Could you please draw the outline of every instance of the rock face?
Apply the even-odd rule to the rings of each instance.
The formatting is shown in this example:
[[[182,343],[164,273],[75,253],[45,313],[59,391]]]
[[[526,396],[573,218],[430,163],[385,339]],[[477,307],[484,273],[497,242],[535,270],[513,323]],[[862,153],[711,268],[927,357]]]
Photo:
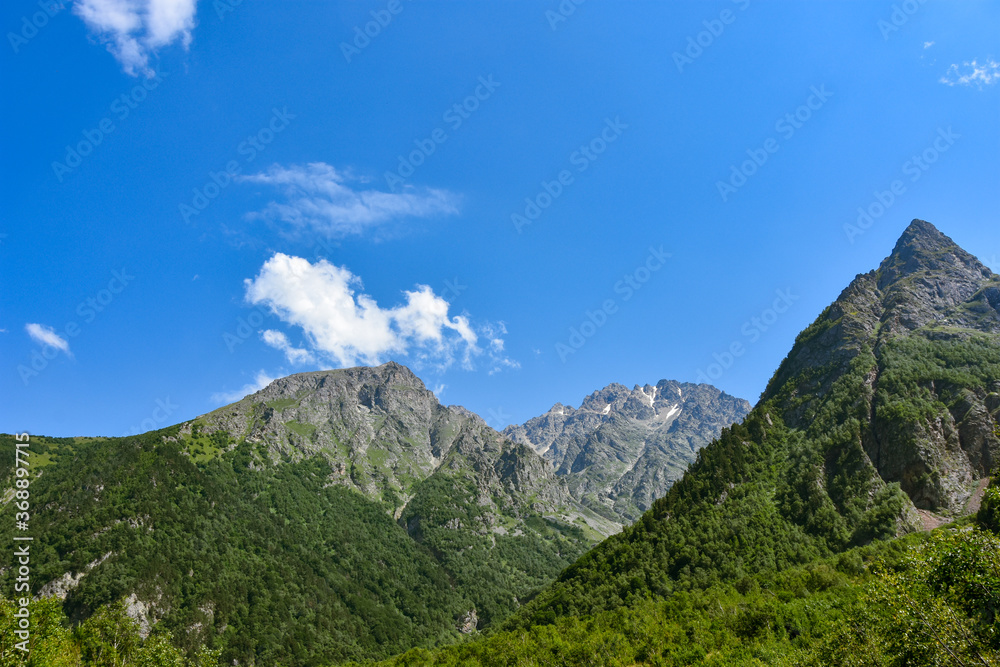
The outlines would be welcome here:
[[[473,609],[464,614],[460,620],[458,627],[459,632],[466,634],[471,634],[477,629],[478,621],[476,611]]]
[[[858,276],[800,337],[766,389],[761,401],[778,398],[788,425],[805,430],[830,393],[847,382],[857,395],[860,443],[871,467],[886,482],[898,482],[917,509],[960,515],[979,480],[989,475],[1000,459],[1000,439],[997,434],[1000,375],[1000,278],[929,223],[915,219],[877,270]]]
[[[800,564],[904,533],[929,528],[973,510],[983,479],[998,461],[1000,404],[1000,279],[927,222],[914,220],[878,269],[859,276],[801,333],[756,406],[741,423],[725,430],[701,450],[682,478],[637,521],[619,535],[602,542],[524,606],[515,620],[519,628],[569,615],[583,617],[622,606],[642,595],[659,596]]]
[[[441,406],[435,397],[409,369],[392,361],[381,366],[303,373],[278,379],[253,395],[192,421],[182,429],[182,436],[209,436],[219,433],[262,446],[273,461],[300,459],[320,454],[331,462],[335,471],[329,483],[343,485],[394,507],[394,517],[407,522],[412,534],[427,517],[415,517],[404,511],[426,480],[434,476],[456,477],[475,486],[477,503],[496,512],[561,516],[571,522],[579,518],[603,536],[616,531],[619,527],[576,504],[565,485],[530,447],[513,442],[490,428],[481,418],[459,406]],[[480,514],[478,526],[463,526],[485,534],[502,522],[490,511]]]
[[[504,431],[512,440],[527,444],[551,463],[559,476],[566,480],[572,496],[592,509],[618,521],[633,522],[680,477],[702,447],[718,436],[723,428],[741,420],[752,408],[747,401],[730,396],[709,385],[662,380],[655,385],[636,386],[631,390],[620,384],[612,384],[587,396],[578,410],[558,403],[547,413]]]

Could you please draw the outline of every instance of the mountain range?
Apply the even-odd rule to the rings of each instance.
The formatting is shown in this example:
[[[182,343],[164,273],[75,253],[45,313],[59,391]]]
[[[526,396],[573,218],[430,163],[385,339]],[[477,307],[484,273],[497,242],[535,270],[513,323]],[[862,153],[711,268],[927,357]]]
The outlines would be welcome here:
[[[680,477],[702,447],[719,435],[721,429],[744,418],[752,406],[745,400],[735,398],[709,385],[662,380],[655,385],[634,386],[631,391],[621,384],[611,384],[587,396],[577,409],[557,403],[545,414],[503,431],[511,440],[529,445],[553,466],[557,475],[566,481],[572,497],[596,512],[616,521],[632,523]]]
[[[38,455],[33,524],[48,542],[34,562],[40,597],[56,596],[71,619],[82,621],[113,601],[125,599],[124,611],[146,635],[154,628],[168,629],[183,647],[222,648],[225,661],[247,664],[384,657],[412,646],[448,642],[504,619],[593,545],[621,529],[626,518],[598,503],[593,510],[570,491],[579,476],[562,476],[530,446],[492,430],[480,417],[459,406],[444,406],[409,369],[391,361],[380,366],[303,373],[275,380],[258,392],[193,420],[131,438],[31,438]],[[594,460],[586,475],[609,475],[609,462],[624,454],[614,438],[642,427],[657,448],[674,441],[685,450],[673,465],[675,470],[738,412],[736,399],[713,403],[721,394],[712,387],[659,383],[687,390],[689,413],[646,424],[651,408],[609,387],[600,422],[580,443]],[[14,484],[11,465],[1,485]],[[285,618],[279,634],[273,618]]]
[[[801,564],[880,539],[889,539],[942,523],[969,512],[985,486],[1000,449],[997,425],[1000,396],[1000,278],[928,222],[914,219],[878,269],[859,275],[798,337],[751,414],[700,451],[688,471],[639,521],[585,554],[511,622],[522,625],[619,607],[650,593],[658,596]]]
[[[585,398],[578,409],[563,405],[499,433],[465,408],[442,405],[414,374],[399,364],[306,373],[283,378],[238,402],[182,424],[130,438],[31,438],[35,460],[32,576],[68,619],[84,628],[110,613],[151,642],[165,630],[183,650],[216,649],[223,663],[320,665],[393,656],[390,665],[582,664],[989,664],[1000,652],[994,609],[1000,608],[1000,542],[963,519],[978,510],[981,525],[1000,529],[1000,487],[986,487],[1000,454],[1000,278],[925,220],[914,220],[879,267],[858,276],[797,338],[754,407],[713,387],[663,380],[654,385],[609,385]],[[13,436],[0,436],[0,482],[5,507],[14,499]],[[924,540],[924,531],[950,524],[961,529]],[[16,572],[5,565],[0,580],[10,587]],[[3,524],[0,539],[11,543],[13,528]]]

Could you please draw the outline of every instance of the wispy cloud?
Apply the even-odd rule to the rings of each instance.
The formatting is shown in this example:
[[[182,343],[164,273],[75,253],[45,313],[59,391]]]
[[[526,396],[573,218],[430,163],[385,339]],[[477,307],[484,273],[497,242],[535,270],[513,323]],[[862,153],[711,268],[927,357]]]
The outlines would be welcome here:
[[[286,199],[282,202],[272,201],[261,211],[252,213],[250,217],[281,221],[290,227],[293,232],[309,231],[331,237],[340,237],[361,233],[372,227],[389,221],[412,217],[423,218],[458,213],[458,197],[444,190],[411,188],[398,194],[359,187],[360,181],[324,162],[287,167],[274,165],[266,172],[240,177],[241,182],[257,183],[281,188]]]
[[[256,373],[254,381],[246,384],[239,389],[232,391],[224,391],[215,393],[211,396],[211,400],[214,404],[221,405],[235,402],[262,389],[272,382],[276,378],[272,377],[262,369]]]
[[[73,356],[68,342],[57,334],[52,327],[36,323],[26,323],[25,329],[31,339],[43,346],[50,346],[61,351],[69,357]]]
[[[475,329],[466,315],[449,315],[450,304],[425,284],[403,292],[405,303],[384,309],[370,296],[364,293],[361,279],[345,267],[336,266],[323,259],[313,263],[303,258],[277,253],[264,263],[257,277],[245,281],[246,299],[251,304],[267,307],[284,322],[301,330],[308,349],[292,348],[286,336],[275,331],[269,344],[287,352],[286,345],[297,354],[309,354],[340,366],[381,363],[390,355],[406,356],[415,367],[432,366],[442,371],[456,363],[467,369],[475,369],[475,360],[485,355],[493,372],[518,366],[504,355],[502,336],[507,332],[502,324],[485,324]],[[481,336],[487,342],[485,351],[479,344]]]
[[[186,49],[192,40],[191,32],[195,25],[196,0],[77,0],[74,4],[74,11],[121,64],[126,73],[133,76],[141,74],[151,77],[154,73],[149,66],[149,58],[158,49],[179,40]]]
[[[486,351],[489,361],[489,375],[493,375],[505,369],[520,369],[520,363],[506,356],[504,335],[508,333],[503,321],[492,324],[484,325],[482,332],[486,341]]]
[[[294,347],[284,333],[279,331],[269,329],[261,332],[262,340],[268,345],[285,353],[286,357],[288,361],[295,364],[310,363],[315,361],[313,355],[306,349]]]
[[[924,42],[923,47],[925,49],[927,49],[934,45],[935,41],[926,41],[928,42]]]
[[[970,62],[963,63],[961,67],[953,63],[948,69],[946,73],[939,81],[944,84],[951,86],[960,85],[966,86],[975,85],[980,89],[993,84],[1000,80],[1000,64],[990,58],[981,64],[975,59]]]

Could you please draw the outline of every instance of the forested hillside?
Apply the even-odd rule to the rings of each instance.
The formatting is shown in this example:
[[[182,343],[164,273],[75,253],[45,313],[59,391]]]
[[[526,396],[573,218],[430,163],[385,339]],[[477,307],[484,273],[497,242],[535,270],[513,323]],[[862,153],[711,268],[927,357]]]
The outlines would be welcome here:
[[[200,645],[219,651],[226,664],[307,664],[389,656],[409,648],[450,642],[507,616],[616,525],[575,503],[548,465],[526,446],[509,442],[468,411],[441,406],[407,368],[390,365],[291,376],[238,403],[190,422],[135,437],[52,439],[32,435],[33,591],[63,599],[64,612],[73,622],[85,621],[104,606],[120,602],[141,628],[169,632],[177,646],[189,651]],[[0,435],[0,489],[13,485],[13,437]],[[0,577],[4,590],[13,590],[13,571],[3,568]],[[0,525],[0,539],[11,542],[13,523]]]
[[[609,523],[583,504],[528,445],[510,442],[467,411],[440,406],[408,371],[397,365],[291,376],[228,408],[170,429],[125,439],[33,439],[36,475],[31,491],[39,540],[33,576],[47,584],[38,608],[48,624],[46,646],[69,665],[182,664],[181,660],[247,664],[327,665],[385,659],[384,665],[1000,665],[1000,486],[987,484],[1000,459],[1000,278],[928,223],[915,220],[877,270],[859,276],[799,337],[751,414],[700,450],[690,468],[637,522],[584,552]],[[9,489],[13,444],[5,435],[1,480]],[[7,633],[0,642],[0,660],[11,660]],[[0,623],[13,622],[7,604]]]
[[[928,223],[914,220],[878,270],[860,276],[799,337],[759,403],[744,422],[724,431],[720,438],[702,450],[685,476],[635,524],[587,553],[510,621],[508,628],[523,628],[563,617],[595,613],[760,572],[777,571],[864,544],[901,535],[966,512],[1000,454],[1000,439],[996,432],[1000,385],[1000,278]]]

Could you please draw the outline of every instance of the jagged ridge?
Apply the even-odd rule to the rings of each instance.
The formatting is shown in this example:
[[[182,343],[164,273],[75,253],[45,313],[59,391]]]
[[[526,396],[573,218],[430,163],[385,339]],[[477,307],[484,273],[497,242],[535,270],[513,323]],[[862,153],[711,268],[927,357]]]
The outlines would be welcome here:
[[[712,386],[662,380],[655,385],[636,386],[631,390],[616,382],[587,396],[578,410],[558,403],[545,414],[504,430],[504,434],[516,441],[529,444],[555,467],[556,473],[567,481],[572,496],[594,510],[620,522],[631,523],[663,495],[694,459],[698,450],[719,435],[722,428],[742,419],[750,410],[749,402],[728,395]]]

